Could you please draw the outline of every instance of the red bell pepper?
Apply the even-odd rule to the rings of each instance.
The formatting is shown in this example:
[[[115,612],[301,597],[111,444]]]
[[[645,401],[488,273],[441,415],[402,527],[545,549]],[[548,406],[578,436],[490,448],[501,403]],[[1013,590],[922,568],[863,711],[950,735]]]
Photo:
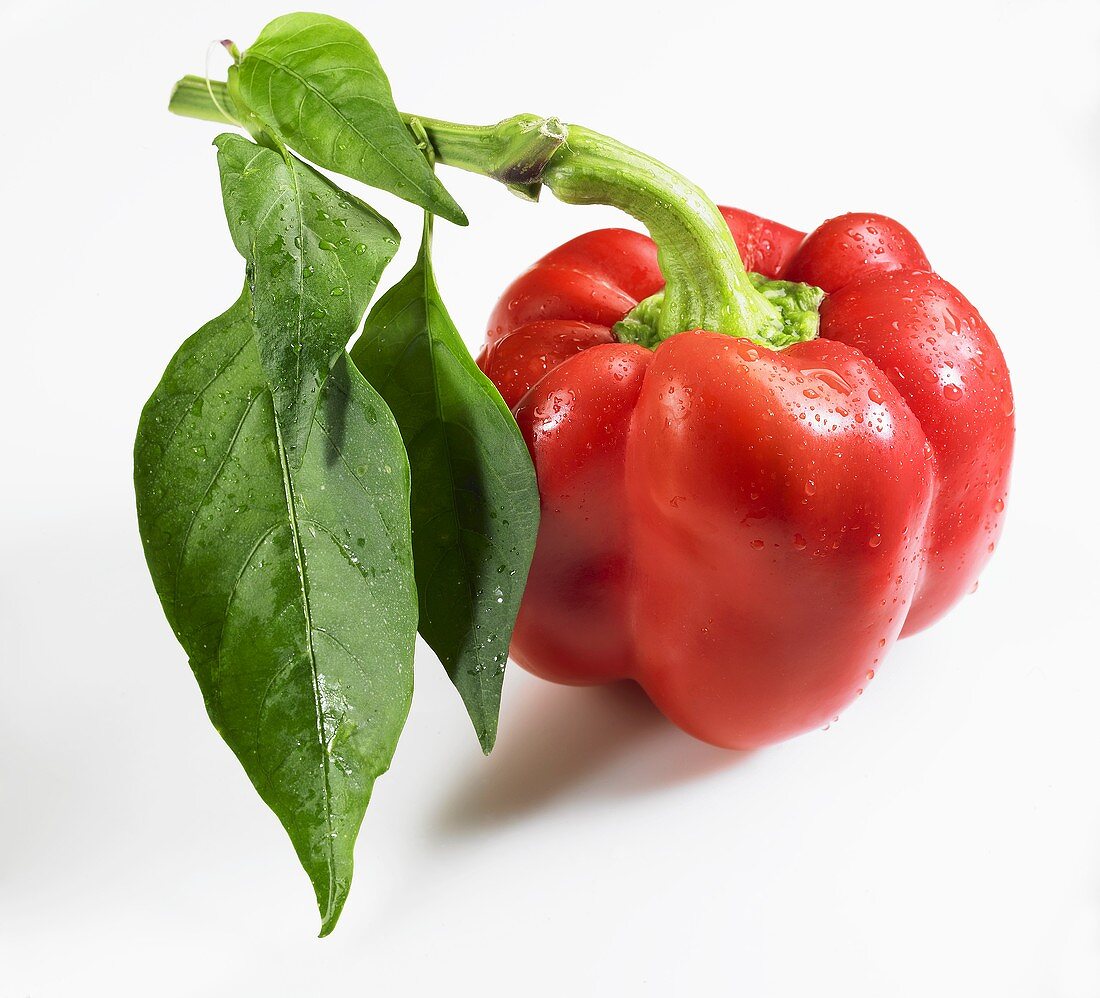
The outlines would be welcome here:
[[[750,340],[697,330],[669,337],[654,350],[617,340],[612,327],[664,284],[652,240],[618,228],[584,234],[547,255],[508,287],[492,315],[480,364],[513,409],[536,463],[543,510],[538,546],[512,644],[515,659],[543,678],[580,685],[633,677],[670,719],[703,740],[730,747],[756,747],[828,722],[865,687],[895,638],[931,624],[973,586],[1000,533],[1013,441],[1013,404],[1007,369],[997,342],[973,306],[931,268],[909,231],[885,216],[862,214],[831,219],[809,235],[735,209],[721,209],[747,266],[767,276],[809,282],[825,290],[819,337],[773,352]]]
[[[855,214],[829,220],[809,235],[743,211],[716,208],[699,189],[662,164],[588,129],[522,116],[488,127],[422,120],[440,161],[501,179],[528,197],[544,183],[566,202],[615,204],[645,224],[652,238],[620,228],[587,233],[557,248],[511,284],[492,313],[480,364],[512,409],[534,459],[543,508],[537,547],[510,649],[516,661],[554,682],[585,684],[633,678],[669,718],[699,738],[728,747],[757,747],[827,723],[864,689],[897,636],[928,626],[973,586],[1000,533],[1014,434],[1012,393],[1001,349],[973,306],[932,270],[917,241],[903,226],[881,215]]]

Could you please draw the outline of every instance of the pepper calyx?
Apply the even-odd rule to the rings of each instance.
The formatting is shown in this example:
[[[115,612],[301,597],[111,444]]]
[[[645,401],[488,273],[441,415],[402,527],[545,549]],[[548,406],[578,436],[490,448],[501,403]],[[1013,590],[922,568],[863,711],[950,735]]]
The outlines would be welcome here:
[[[755,290],[775,306],[779,313],[781,326],[767,329],[763,345],[770,349],[780,350],[796,343],[815,339],[819,330],[819,309],[825,293],[822,289],[803,283],[768,278],[755,272],[748,272],[747,276]],[[666,293],[662,290],[638,303],[631,311],[612,327],[612,334],[621,342],[634,343],[653,350],[665,339],[683,330],[668,333],[661,330],[660,322]]]

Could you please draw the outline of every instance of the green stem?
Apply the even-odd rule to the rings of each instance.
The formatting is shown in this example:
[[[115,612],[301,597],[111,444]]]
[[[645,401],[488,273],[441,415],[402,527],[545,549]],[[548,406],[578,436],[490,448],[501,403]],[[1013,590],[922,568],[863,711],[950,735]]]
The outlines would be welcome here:
[[[668,167],[623,144],[585,128],[572,127],[567,145],[568,155],[557,154],[542,178],[559,199],[574,204],[604,203],[620,208],[644,224],[658,247],[658,261],[667,286],[657,328],[661,339],[685,330],[704,329],[767,341],[783,327],[778,310],[752,287],[729,228],[717,208],[698,187]]]
[[[548,165],[566,140],[569,133],[565,126],[555,118],[543,119],[533,115],[518,115],[497,126],[464,126],[402,113],[402,118],[408,123],[419,123],[434,150],[437,161],[500,181],[514,191],[531,200],[536,200]]]
[[[229,94],[227,82],[209,80],[199,76],[187,75],[177,82],[170,98],[169,111],[178,115],[226,124],[236,125],[240,122],[233,115],[234,107]]]
[[[489,126],[460,125],[417,116],[436,151],[439,162],[502,180],[512,164],[508,154],[522,137],[540,133],[558,142],[537,178],[561,200],[574,204],[608,204],[627,212],[645,225],[658,247],[658,260],[667,284],[656,330],[661,339],[688,329],[701,328],[755,339],[771,346],[783,333],[783,320],[778,309],[754,287],[746,273],[729,229],[719,211],[700,189],[667,166],[607,136],[576,125],[564,126],[555,120],[520,116]]]
[[[419,121],[439,162],[499,180],[525,196],[534,198],[543,183],[560,199],[571,204],[606,204],[622,209],[645,225],[658,246],[658,261],[667,283],[654,330],[659,340],[695,327],[752,339],[777,348],[791,341],[780,309],[752,283],[745,270],[729,229],[719,211],[699,188],[667,166],[611,138],[580,126],[566,126],[556,120],[523,114],[489,126],[462,125],[419,116],[402,115],[407,122]],[[179,82],[170,102],[171,112],[227,123],[238,123],[232,115],[241,114],[223,84],[209,83],[201,77],[187,77]]]

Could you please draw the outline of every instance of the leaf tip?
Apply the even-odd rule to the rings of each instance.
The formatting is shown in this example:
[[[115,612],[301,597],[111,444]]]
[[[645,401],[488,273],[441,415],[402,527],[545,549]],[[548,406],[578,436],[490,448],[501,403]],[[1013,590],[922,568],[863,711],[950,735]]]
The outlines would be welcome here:
[[[331,934],[338,922],[348,895],[348,883],[334,883],[326,876],[323,880],[314,883],[314,887],[321,919],[321,925],[317,938],[324,938]]]
[[[329,917],[322,919],[322,923],[317,938],[322,939],[330,935],[334,929],[339,918],[339,912]]]
[[[496,725],[483,727],[478,730],[478,738],[484,755],[489,756],[495,745],[497,733]]]
[[[432,203],[423,206],[433,214],[459,226],[465,227],[469,225],[469,220],[463,209],[436,176],[432,172],[433,192]]]
[[[488,703],[483,696],[471,695],[468,690],[460,688],[459,692],[465,706],[484,756],[490,755],[496,743],[499,717],[499,689],[495,698]]]

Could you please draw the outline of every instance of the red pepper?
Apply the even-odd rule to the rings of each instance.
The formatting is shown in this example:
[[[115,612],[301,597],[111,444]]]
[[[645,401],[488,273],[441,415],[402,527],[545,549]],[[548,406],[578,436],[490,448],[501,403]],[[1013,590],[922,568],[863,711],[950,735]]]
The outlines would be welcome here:
[[[971,303],[934,272],[910,232],[881,215],[853,214],[831,219],[808,235],[737,209],[722,210],[746,266],[764,275],[822,287],[820,337],[773,350],[753,339],[699,330],[667,336],[654,349],[621,340],[612,327],[664,285],[655,244],[644,235],[617,229],[589,232],[549,253],[508,288],[491,316],[480,364],[512,408],[534,458],[543,503],[539,540],[511,649],[515,659],[541,677],[576,685],[634,678],[669,718],[700,739],[727,747],[757,747],[827,723],[865,688],[896,638],[928,626],[973,587],[1000,534],[1014,434],[1012,394],[1005,362],[994,337]]]

